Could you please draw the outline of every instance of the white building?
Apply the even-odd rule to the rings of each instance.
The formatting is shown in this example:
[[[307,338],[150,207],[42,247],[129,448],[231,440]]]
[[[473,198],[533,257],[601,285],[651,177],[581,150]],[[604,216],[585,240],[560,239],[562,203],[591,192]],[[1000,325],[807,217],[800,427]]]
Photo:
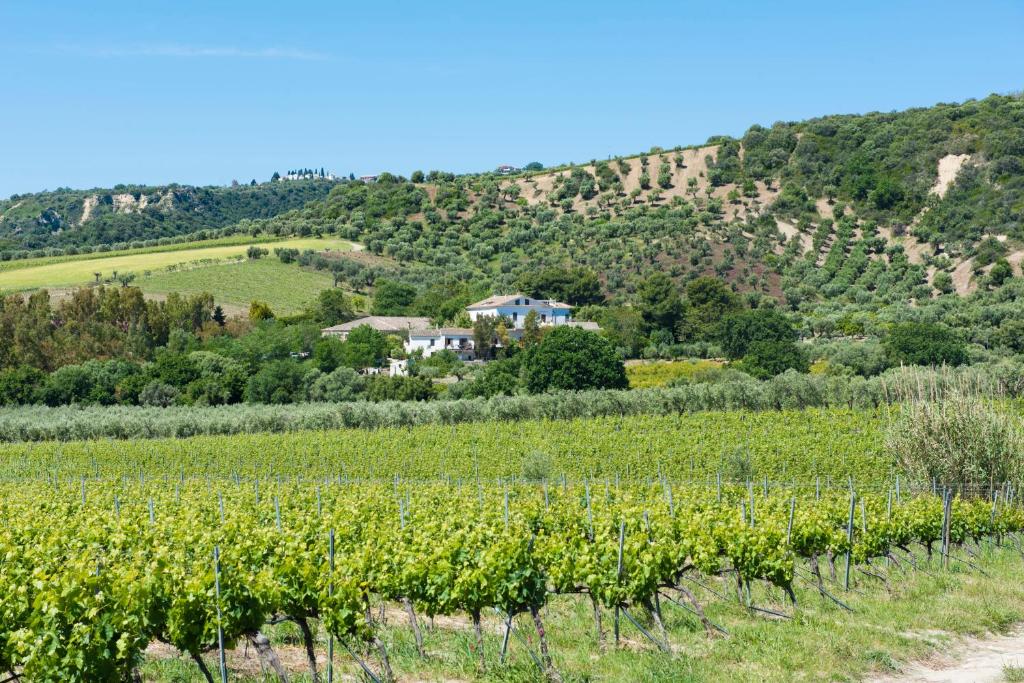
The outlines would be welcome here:
[[[532,298],[518,292],[517,294],[494,296],[471,305],[466,308],[470,318],[474,322],[482,316],[503,316],[509,319],[515,329],[523,329],[526,316],[530,311],[535,311],[538,316],[538,323],[543,326],[550,325],[562,325],[571,322],[571,316],[572,306],[552,300]]]
[[[437,352],[447,350],[456,353],[460,360],[475,360],[474,341],[474,331],[470,328],[436,328],[430,329],[410,330],[408,340],[405,345],[405,350],[411,354],[421,350],[423,357],[428,357]]]
[[[592,331],[600,330],[597,324],[589,321],[579,322],[573,321],[571,316],[572,306],[552,300],[532,298],[521,294],[494,296],[471,305],[466,308],[471,320],[475,322],[482,317],[504,316],[513,325],[508,331],[509,340],[519,341],[523,335],[526,317],[530,311],[536,311],[539,326],[570,326]],[[454,352],[463,361],[476,359],[473,328],[431,328],[427,325],[409,331],[405,349],[410,354],[420,352],[424,358],[434,353],[446,350]]]

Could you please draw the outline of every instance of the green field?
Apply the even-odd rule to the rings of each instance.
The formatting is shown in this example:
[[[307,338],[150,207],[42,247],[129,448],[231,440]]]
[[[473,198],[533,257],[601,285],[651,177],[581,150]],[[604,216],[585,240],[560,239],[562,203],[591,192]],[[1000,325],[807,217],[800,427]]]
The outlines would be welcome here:
[[[231,681],[267,681],[256,652],[274,652],[293,681],[321,680],[331,647],[335,680],[358,680],[364,667],[380,680],[623,681],[743,681],[846,680],[899,671],[904,661],[945,648],[956,635],[1006,631],[1024,616],[1024,568],[1018,548],[1024,509],[984,498],[950,500],[947,562],[939,554],[946,512],[940,495],[895,487],[881,444],[885,416],[875,411],[822,410],[504,423],[161,440],[0,446],[0,609],[0,663],[23,680],[144,680],[166,682],[214,680],[220,641]],[[821,489],[800,484],[814,471],[857,474],[852,493],[845,478]],[[773,481],[718,485],[711,473],[724,470],[734,478],[766,473]],[[747,451],[753,470],[731,470],[737,449]]]
[[[684,378],[693,378],[699,375],[722,367],[722,362],[713,360],[682,360],[678,361],[647,361],[627,364],[626,372],[630,388],[634,389],[660,387],[668,386],[673,380]]]
[[[63,257],[13,262],[0,272],[0,292],[24,291],[42,288],[71,287],[95,282],[95,273],[100,273],[101,279],[109,279],[115,271],[119,273],[133,273],[141,278],[145,272],[198,261],[223,260],[244,255],[251,244],[259,244],[267,249],[284,248],[323,250],[348,250],[352,248],[351,242],[335,239],[299,238],[268,242],[250,238],[244,241],[231,239],[230,243],[214,246],[201,242],[178,245],[167,250],[145,249],[99,255],[93,254],[76,257]],[[210,290],[216,295],[218,290]]]
[[[203,292],[213,293],[217,303],[230,307],[247,308],[252,300],[266,301],[276,314],[288,314],[296,312],[315,299],[320,291],[333,286],[333,278],[329,273],[303,269],[295,264],[285,264],[276,258],[271,257],[258,260],[245,260],[222,264],[201,266],[171,271],[163,270],[133,282],[147,294],[164,294],[175,292],[187,295]]]
[[[892,479],[893,465],[881,448],[886,417],[878,410],[825,409],[775,412],[726,411],[664,416],[641,416],[556,420],[499,421],[370,430],[356,429],[162,439],[0,445],[0,471],[19,476],[38,474],[40,468],[74,478],[94,474],[116,476],[137,467],[162,475],[209,473],[220,477],[268,469],[285,476],[332,476],[340,473],[384,480],[397,476],[423,478],[517,477],[530,476],[635,480],[663,477],[707,483],[719,473],[727,480],[768,477],[774,481],[798,481],[812,486],[818,474],[822,484],[845,484],[849,475],[863,485],[879,485]]]

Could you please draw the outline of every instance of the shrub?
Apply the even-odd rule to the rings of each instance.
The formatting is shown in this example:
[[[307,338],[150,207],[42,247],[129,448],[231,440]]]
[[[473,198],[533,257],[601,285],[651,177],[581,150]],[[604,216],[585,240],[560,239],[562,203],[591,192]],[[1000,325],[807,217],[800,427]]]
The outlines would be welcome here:
[[[147,406],[165,408],[175,403],[179,394],[178,390],[174,387],[168,384],[155,380],[146,385],[140,393],[138,398],[140,405]]]
[[[367,397],[373,401],[426,401],[434,396],[433,382],[429,378],[416,376],[396,377],[378,376],[369,381],[367,388]]]
[[[535,482],[542,482],[548,480],[551,476],[554,465],[550,455],[542,451],[534,450],[525,456],[523,460],[523,478],[528,481]]]

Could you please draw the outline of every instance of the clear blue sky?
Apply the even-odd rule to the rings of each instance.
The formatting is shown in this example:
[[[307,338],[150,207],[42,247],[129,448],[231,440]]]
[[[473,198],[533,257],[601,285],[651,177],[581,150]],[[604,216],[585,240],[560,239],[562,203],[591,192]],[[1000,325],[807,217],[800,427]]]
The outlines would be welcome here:
[[[61,186],[103,188],[120,182],[217,184],[267,178],[273,171],[308,165],[364,175],[386,169],[407,174],[415,169],[482,170],[504,163],[583,161],[660,146],[697,143],[716,133],[740,134],[751,124],[804,118],[820,114],[900,109],[1024,89],[1024,4],[1019,0],[818,2],[603,2],[405,2],[401,1],[93,2],[0,1],[0,196]]]

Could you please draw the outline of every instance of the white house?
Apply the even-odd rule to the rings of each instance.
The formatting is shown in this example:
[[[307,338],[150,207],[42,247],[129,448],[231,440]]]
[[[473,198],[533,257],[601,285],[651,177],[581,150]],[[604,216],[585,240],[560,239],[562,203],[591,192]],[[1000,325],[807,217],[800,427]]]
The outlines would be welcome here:
[[[543,326],[550,325],[563,325],[571,322],[571,316],[572,306],[549,299],[537,299],[518,293],[517,294],[493,296],[466,307],[470,317],[473,322],[484,316],[504,316],[512,322],[513,328],[520,329],[524,328],[526,315],[531,311],[536,311],[538,318],[538,323]]]
[[[471,305],[466,309],[472,322],[487,316],[503,316],[513,323],[507,334],[511,340],[517,341],[523,337],[526,316],[531,311],[536,311],[539,326],[570,326],[592,331],[601,329],[596,323],[587,321],[581,322],[573,321],[571,316],[572,306],[552,300],[530,297],[520,294],[493,296]],[[423,357],[428,357],[434,353],[446,350],[455,352],[462,361],[476,359],[474,336],[474,330],[470,328],[431,328],[426,324],[419,328],[409,330],[405,350],[410,354],[421,352]]]
[[[437,352],[447,350],[456,353],[460,360],[475,360],[473,328],[436,328],[430,329],[410,330],[408,340],[405,345],[406,351],[411,354],[421,350],[423,357],[428,357]]]

